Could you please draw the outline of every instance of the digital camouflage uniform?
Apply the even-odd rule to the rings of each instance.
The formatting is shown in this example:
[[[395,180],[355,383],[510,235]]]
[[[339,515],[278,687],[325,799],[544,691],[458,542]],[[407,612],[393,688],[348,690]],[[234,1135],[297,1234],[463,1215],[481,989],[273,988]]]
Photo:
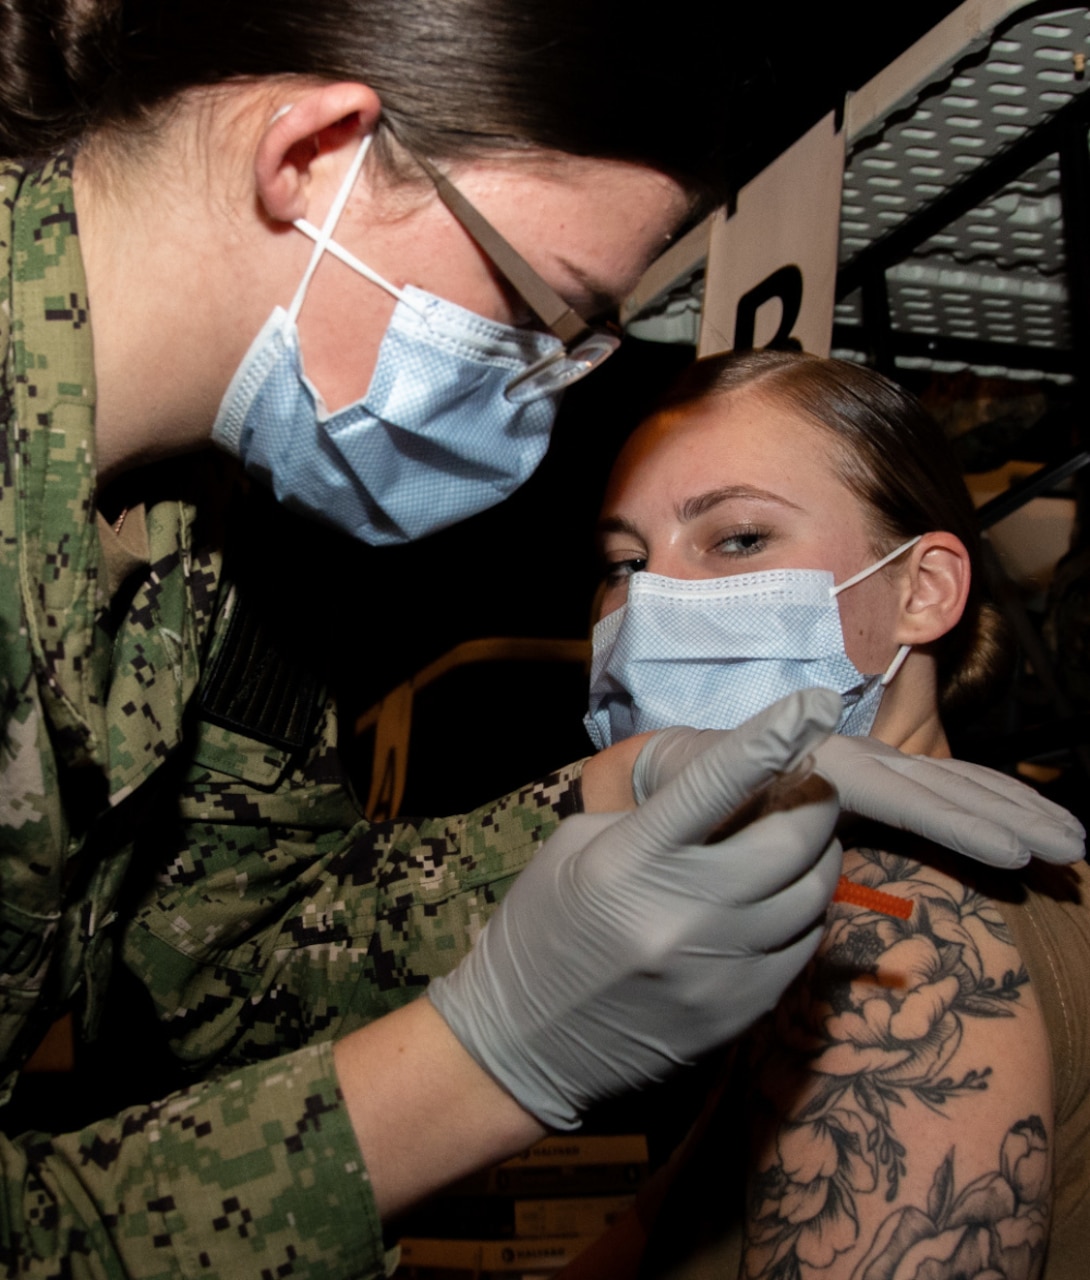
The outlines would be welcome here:
[[[366,824],[345,788],[335,752],[336,718],[298,637],[314,638],[316,619],[278,620],[247,601],[245,556],[232,558],[229,509],[252,532],[250,546],[270,546],[259,523],[279,510],[257,494],[222,502],[216,488],[238,483],[227,460],[205,456],[136,475],[139,498],[106,521],[95,511],[92,349],[67,158],[33,172],[0,168],[0,241],[10,263],[0,288],[0,343],[5,351],[0,472],[0,1050],[13,1073],[59,1011],[73,1004],[90,1035],[114,964],[121,958],[145,983],[182,1062],[212,1077],[157,1105],[139,1107],[73,1136],[1,1142],[0,1261],[10,1276],[372,1276],[383,1272],[383,1247],[367,1177],[336,1088],[329,1039],[404,1003],[464,954],[498,896],[578,797],[578,766],[464,817],[435,822]]]

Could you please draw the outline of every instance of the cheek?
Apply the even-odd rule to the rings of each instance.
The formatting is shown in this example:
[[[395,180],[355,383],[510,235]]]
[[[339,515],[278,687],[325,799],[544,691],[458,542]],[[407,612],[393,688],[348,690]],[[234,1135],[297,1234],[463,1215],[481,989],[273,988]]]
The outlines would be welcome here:
[[[324,261],[316,272],[297,321],[305,373],[320,393],[329,411],[335,411],[361,398],[368,390],[386,327],[396,305],[395,299],[361,277],[322,271],[328,265]]]
[[[897,596],[891,585],[883,580],[868,580],[850,589],[838,598],[841,623],[847,655],[860,672],[868,675],[884,672],[896,653]]]
[[[628,579],[613,585],[603,584],[595,602],[595,608],[592,615],[595,622],[602,620],[620,608],[626,603],[628,592]]]

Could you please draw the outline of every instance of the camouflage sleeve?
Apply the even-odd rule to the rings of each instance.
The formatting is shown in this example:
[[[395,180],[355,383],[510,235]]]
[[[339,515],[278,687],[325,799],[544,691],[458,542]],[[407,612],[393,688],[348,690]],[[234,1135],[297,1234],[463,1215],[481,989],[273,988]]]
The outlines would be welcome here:
[[[192,1087],[161,1102],[132,1109],[77,1133],[56,1137],[33,1133],[0,1146],[0,1274],[41,1280],[85,1274],[108,1277],[199,1277],[203,1280],[241,1280],[245,1277],[378,1277],[386,1273],[381,1231],[363,1162],[341,1099],[328,1046],[317,1046]]]
[[[209,772],[187,806],[215,820],[185,822],[162,858],[162,831],[156,831],[162,868],[157,882],[125,929],[124,959],[150,993],[177,1056],[195,1070],[231,1067],[269,1058],[311,1042],[337,1038],[416,998],[434,976],[448,972],[464,955],[514,879],[563,817],[580,807],[578,763],[467,814],[445,819],[400,819],[382,823],[359,822],[348,830],[308,829],[299,826],[300,804],[276,793],[242,803],[237,784]]]

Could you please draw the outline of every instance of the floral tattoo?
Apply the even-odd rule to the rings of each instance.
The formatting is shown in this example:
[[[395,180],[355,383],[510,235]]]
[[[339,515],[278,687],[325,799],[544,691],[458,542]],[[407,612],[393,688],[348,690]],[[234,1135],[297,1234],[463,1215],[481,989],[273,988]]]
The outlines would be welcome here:
[[[984,1276],[1023,1280],[1038,1274],[1044,1259],[1048,1225],[1048,1142],[1044,1123],[1034,1114],[1010,1127],[999,1152],[999,1169],[982,1175],[954,1197],[954,1151],[950,1152],[936,1172],[925,1209],[909,1205],[891,1214],[883,1223],[868,1254],[853,1274],[860,1280],[884,1280],[895,1275],[924,1275],[939,1280]]]
[[[1014,946],[995,905],[982,895],[898,854],[859,849],[853,878],[876,889],[891,886],[914,906],[908,920],[834,904],[821,951],[779,1006],[773,1022],[757,1038],[754,1065],[758,1096],[758,1157],[747,1197],[747,1273],[763,1280],[801,1280],[831,1266],[837,1257],[860,1246],[859,1197],[880,1193],[893,1203],[907,1171],[906,1148],[896,1128],[910,1097],[940,1115],[953,1098],[988,1089],[989,1065],[950,1071],[967,1019],[1011,1017],[1029,976],[1023,967],[988,973],[981,950],[989,938]],[[852,1280],[885,1280],[900,1274],[897,1254],[940,1232],[963,1229],[985,1257],[999,1257],[1007,1246],[994,1243],[1022,1232],[1024,1262],[1039,1231],[1042,1250],[1047,1199],[1047,1143],[1043,1122],[1035,1115],[1013,1126],[1004,1142],[1000,1170],[975,1181],[955,1198],[953,1151],[937,1170],[927,1208],[898,1208],[886,1218]],[[962,1275],[1031,1276],[1035,1271],[983,1263],[979,1268],[923,1270],[937,1279]]]

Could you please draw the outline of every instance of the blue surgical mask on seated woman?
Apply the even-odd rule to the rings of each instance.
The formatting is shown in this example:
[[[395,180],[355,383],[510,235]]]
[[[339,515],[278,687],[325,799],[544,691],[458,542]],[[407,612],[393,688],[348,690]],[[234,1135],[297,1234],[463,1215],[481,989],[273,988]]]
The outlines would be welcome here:
[[[595,625],[587,730],[598,750],[638,733],[679,725],[702,729],[733,729],[790,692],[812,687],[828,687],[841,694],[845,707],[836,732],[864,737],[871,731],[883,693],[910,651],[903,645],[884,674],[866,675],[860,672],[846,654],[836,595],[880,570],[920,540],[917,536],[837,586],[828,570],[779,569],[712,579],[677,580],[641,571],[629,578],[627,602]]]
[[[497,323],[410,285],[400,290],[363,264],[331,238],[370,145],[370,134],[363,141],[320,231],[301,219],[294,224],[316,242],[313,254],[289,310],[277,306],[249,348],[219,407],[211,436],[220,446],[241,459],[247,471],[267,485],[284,504],[332,524],[374,546],[415,540],[499,503],[530,477],[546,452],[559,397],[507,388],[536,364],[554,355],[563,344],[554,336]],[[303,369],[296,321],[314,270],[327,251],[397,298],[366,395],[331,414]]]

